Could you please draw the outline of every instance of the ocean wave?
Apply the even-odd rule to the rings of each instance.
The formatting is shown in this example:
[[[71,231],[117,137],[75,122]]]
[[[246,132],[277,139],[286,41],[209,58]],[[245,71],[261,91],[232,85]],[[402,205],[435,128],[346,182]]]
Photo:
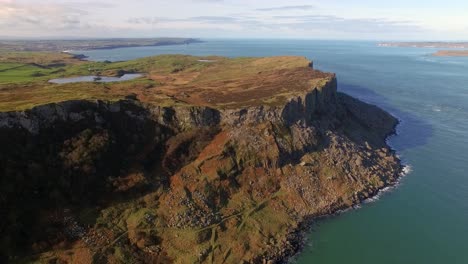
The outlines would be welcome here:
[[[400,176],[402,177],[407,175],[411,173],[412,171],[412,166],[407,164],[402,166],[404,167],[403,168]]]
[[[397,188],[401,184],[401,180],[406,176],[412,172],[412,166],[408,164],[403,164],[399,179],[392,185],[384,187],[377,192],[377,194],[362,201],[362,203],[354,205],[350,208],[343,209],[336,212],[336,214],[340,214],[345,213],[351,210],[356,210],[362,208],[362,205],[365,204],[372,203],[378,201],[385,194],[392,191]]]
[[[375,195],[364,200],[348,208],[341,209],[336,211],[334,213],[321,215],[317,218],[325,218],[338,216],[348,212],[360,209],[367,204],[375,202],[379,200],[384,195],[398,188],[403,178],[412,172],[412,166],[408,164],[402,164],[402,169],[400,173],[400,177],[398,178],[396,182],[389,186],[387,186],[379,190]]]
[[[375,202],[379,200],[380,199],[382,194],[391,190],[394,187],[387,186],[389,187],[386,187],[380,190],[375,196],[367,198],[367,199],[363,201],[364,204],[369,203]]]
[[[382,196],[383,195],[397,188],[401,183],[402,178],[405,176],[406,176],[412,172],[412,166],[408,164],[404,164],[402,168],[402,170],[400,174],[400,178],[398,179],[396,183],[390,186],[387,186],[378,191],[379,192],[375,195],[371,197],[364,200],[363,203],[364,204],[375,202],[379,200]]]

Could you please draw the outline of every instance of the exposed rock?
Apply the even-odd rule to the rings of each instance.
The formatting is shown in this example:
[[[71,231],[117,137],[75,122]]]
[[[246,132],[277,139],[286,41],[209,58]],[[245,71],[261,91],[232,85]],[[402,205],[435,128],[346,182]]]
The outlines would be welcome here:
[[[142,103],[132,98],[115,102],[93,101],[71,101],[40,106],[25,111],[0,113],[0,130],[1,208],[12,208],[9,213],[16,216],[13,220],[4,218],[0,224],[2,233],[10,244],[2,248],[4,254],[20,255],[44,239],[55,241],[60,239],[47,237],[42,230],[51,224],[29,216],[56,210],[64,206],[73,206],[75,214],[81,214],[80,208],[102,206],[98,220],[90,225],[92,231],[110,232],[119,257],[150,263],[157,261],[186,263],[196,261],[222,263],[280,263],[300,249],[304,226],[310,219],[352,206],[375,194],[383,187],[395,183],[401,170],[399,160],[385,143],[385,138],[394,131],[397,120],[378,108],[336,92],[336,78],[330,78],[319,87],[311,87],[310,91],[292,96],[282,105],[257,105],[235,109],[222,109],[205,106],[183,106],[163,107]],[[62,223],[73,234],[63,239],[85,242],[87,230],[72,217]],[[105,261],[115,258],[117,253],[109,251],[94,251],[96,259]],[[92,250],[109,246],[111,240],[105,236],[90,246]],[[114,202],[122,199],[136,202],[132,204]],[[46,244],[41,250],[51,250]]]

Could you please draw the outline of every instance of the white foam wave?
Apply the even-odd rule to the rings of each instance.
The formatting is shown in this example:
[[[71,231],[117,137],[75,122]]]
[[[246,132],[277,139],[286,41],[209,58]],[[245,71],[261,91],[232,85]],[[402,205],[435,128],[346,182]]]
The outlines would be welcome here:
[[[385,194],[392,191],[398,187],[401,183],[402,178],[412,172],[412,166],[408,164],[403,164],[402,170],[399,178],[393,185],[385,187],[378,191],[379,192],[375,195],[362,201],[360,204],[356,204],[349,208],[343,209],[337,211],[332,215],[340,215],[349,211],[361,209],[364,203],[365,204],[372,203],[378,201]]]
[[[405,164],[404,163],[402,170],[400,174],[400,177],[397,182],[393,185],[382,188],[377,194],[363,201],[364,204],[375,202],[379,200],[385,193],[392,191],[400,185],[402,177],[406,176],[407,175],[412,172],[412,168],[411,165]]]
[[[354,209],[359,209],[355,207],[359,206],[360,205],[356,205],[351,208],[342,209],[337,211],[336,212],[335,214],[337,215],[342,214]]]
[[[375,202],[379,200],[383,194],[393,189],[395,187],[393,186],[389,186],[380,190],[375,196],[368,198],[362,202],[365,204]]]
[[[379,192],[380,193],[372,197],[368,198],[363,201],[364,204],[372,203],[378,201],[380,199],[381,193]]]
[[[405,176],[412,172],[412,166],[407,164],[402,166],[404,167],[403,168],[400,176]]]

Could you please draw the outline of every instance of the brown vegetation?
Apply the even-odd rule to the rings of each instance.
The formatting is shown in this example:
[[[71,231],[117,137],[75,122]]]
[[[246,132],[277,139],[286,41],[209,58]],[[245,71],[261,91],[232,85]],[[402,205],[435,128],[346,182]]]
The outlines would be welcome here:
[[[292,95],[305,93],[314,87],[320,88],[323,82],[332,79],[334,75],[313,70],[310,66],[310,61],[301,57],[242,58],[230,59],[219,57],[197,57],[176,55],[172,56],[160,56],[125,62],[107,63],[103,64],[76,62],[65,55],[56,55],[57,59],[44,61],[49,54],[35,55],[31,57],[23,54],[15,59],[5,56],[5,61],[27,63],[30,68],[32,61],[40,61],[45,68],[47,64],[62,60],[68,64],[59,75],[55,73],[39,77],[23,77],[11,83],[0,83],[0,111],[20,110],[43,104],[76,99],[90,99],[113,100],[121,99],[130,94],[135,94],[140,101],[158,105],[179,105],[210,106],[216,108],[234,108],[258,105],[280,105],[285,103]],[[111,76],[120,75],[125,72],[139,72],[147,74],[143,79],[118,83],[102,83],[90,82],[86,83],[56,84],[46,83],[49,78],[96,74]]]
[[[396,182],[401,168],[399,161],[385,143],[385,137],[392,132],[397,120],[381,110],[336,92],[336,83],[333,75],[313,70],[306,59],[294,57],[250,58],[229,59],[211,56],[209,63],[190,56],[162,56],[136,61],[101,65],[99,70],[145,70],[148,79],[114,84],[90,84],[54,85],[36,82],[29,86],[16,84],[0,91],[0,104],[4,109],[25,108],[60,99],[64,102],[39,106],[23,111],[0,113],[0,172],[0,205],[8,216],[0,219],[0,261],[58,263],[224,263],[279,263],[301,248],[302,237],[300,232],[311,218],[352,206],[373,195],[385,186]],[[106,101],[69,99],[107,99]],[[155,87],[144,87],[150,82]],[[127,100],[117,100],[126,95]]]

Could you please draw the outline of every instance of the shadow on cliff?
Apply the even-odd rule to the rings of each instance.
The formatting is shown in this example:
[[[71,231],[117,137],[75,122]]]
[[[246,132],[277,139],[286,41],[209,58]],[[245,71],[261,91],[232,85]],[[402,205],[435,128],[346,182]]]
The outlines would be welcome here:
[[[367,103],[377,105],[399,119],[400,123],[397,128],[397,136],[391,140],[390,145],[398,151],[402,151],[425,145],[433,134],[433,130],[432,125],[425,121],[410,113],[392,106],[388,99],[372,90],[371,89],[359,86],[346,84],[339,84],[338,89],[339,91],[357,98]]]
[[[101,210],[112,211],[117,218],[122,212],[119,205],[139,199],[158,190],[167,188],[169,184],[169,176],[196,158],[219,131],[217,112],[204,109],[187,109],[179,116],[171,109],[149,109],[132,100],[123,100],[115,102],[85,101],[77,100],[39,106],[25,112],[0,113],[0,213],[9,217],[0,217],[0,263],[6,262],[8,256],[26,256],[35,257],[42,252],[47,252],[59,244],[70,243],[82,237],[87,229],[96,225]],[[180,120],[190,123],[194,128],[183,131],[178,126]],[[75,225],[69,224],[74,218],[81,231],[77,233],[70,229]],[[150,110],[158,114],[154,116]]]

